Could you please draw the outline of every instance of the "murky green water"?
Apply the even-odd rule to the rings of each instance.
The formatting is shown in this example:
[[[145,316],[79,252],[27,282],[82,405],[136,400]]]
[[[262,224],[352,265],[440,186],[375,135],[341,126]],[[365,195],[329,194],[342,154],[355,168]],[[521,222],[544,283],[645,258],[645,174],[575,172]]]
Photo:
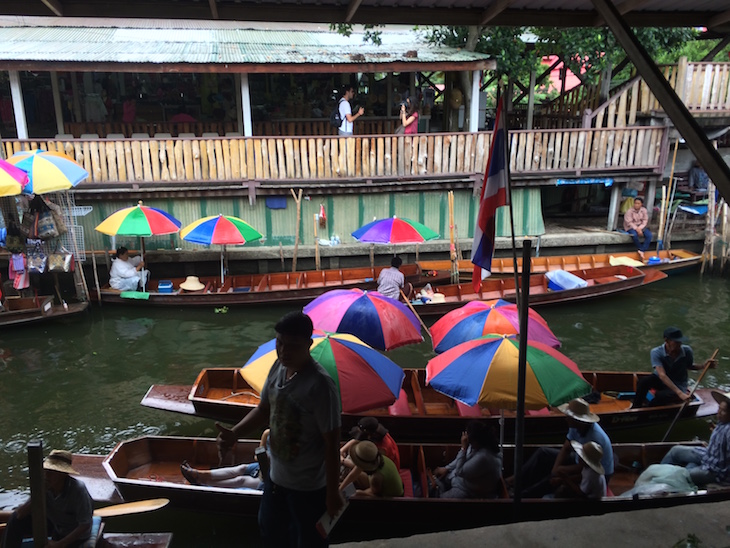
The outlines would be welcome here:
[[[213,309],[191,310],[178,309],[162,310],[94,305],[90,314],[81,321],[32,329],[5,330],[0,335],[0,408],[3,414],[0,430],[0,508],[12,506],[27,489],[26,442],[41,438],[45,448],[65,448],[77,452],[108,453],[119,440],[145,434],[214,436],[213,423],[145,408],[138,404],[151,383],[191,384],[202,367],[229,366],[243,363],[260,344],[273,337],[273,323],[289,309],[280,307],[232,309],[226,314],[215,314]],[[730,280],[701,278],[698,273],[687,273],[622,296],[579,304],[539,309],[563,344],[562,350],[584,369],[649,370],[649,348],[660,343],[663,328],[673,323],[681,327],[691,339],[698,360],[708,357],[715,347],[720,347],[720,367],[707,375],[704,385],[730,390],[730,345],[725,341],[730,330]],[[392,351],[390,357],[403,366],[420,367],[433,355],[427,343]]]

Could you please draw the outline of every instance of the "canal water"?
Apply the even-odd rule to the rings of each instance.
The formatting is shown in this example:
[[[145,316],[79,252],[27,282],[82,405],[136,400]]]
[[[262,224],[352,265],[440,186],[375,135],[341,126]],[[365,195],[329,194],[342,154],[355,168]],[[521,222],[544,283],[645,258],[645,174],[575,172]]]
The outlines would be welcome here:
[[[26,443],[40,439],[46,449],[63,448],[78,452],[106,454],[121,440],[146,434],[215,436],[213,422],[149,409],[138,404],[152,383],[191,384],[202,367],[241,365],[259,345],[273,337],[273,325],[291,307],[230,308],[225,314],[212,308],[155,310],[142,307],[93,306],[89,314],[78,321],[26,329],[8,329],[0,333],[0,410],[0,509],[12,507],[27,494]],[[669,324],[681,327],[695,350],[696,362],[707,358],[715,348],[720,348],[718,369],[708,373],[703,385],[730,390],[730,344],[726,343],[730,325],[730,280],[719,278],[700,277],[698,271],[675,276],[624,295],[583,303],[538,309],[563,344],[562,351],[585,369],[626,370],[649,370],[649,349],[660,343],[663,329]],[[154,524],[157,530],[161,519],[176,530],[175,546],[201,545],[196,533],[218,539],[214,545],[255,544],[256,532],[254,521],[206,519],[203,532],[188,515],[169,511]],[[403,367],[422,367],[433,354],[428,342],[394,350],[388,355]],[[704,423],[694,420],[677,431],[682,438],[708,435]],[[150,528],[142,517],[132,525]],[[112,531],[132,527],[121,521]]]

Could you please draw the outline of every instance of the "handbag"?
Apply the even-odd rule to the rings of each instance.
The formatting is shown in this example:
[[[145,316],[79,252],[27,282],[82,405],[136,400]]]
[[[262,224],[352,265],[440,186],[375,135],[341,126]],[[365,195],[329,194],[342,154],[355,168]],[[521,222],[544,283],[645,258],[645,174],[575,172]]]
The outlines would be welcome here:
[[[405,128],[405,126],[401,125],[395,129],[394,134],[404,134]]]
[[[37,214],[37,226],[36,224],[37,237],[44,240],[55,238],[59,236],[59,232],[52,213],[50,209]]]
[[[40,247],[35,249],[27,254],[27,261],[28,271],[31,273],[36,273],[41,274],[45,272],[47,263],[47,255],[40,250]]]
[[[64,252],[56,252],[51,254],[48,258],[48,271],[51,272],[69,273],[72,269],[73,261],[73,254],[66,251]]]
[[[23,219],[19,228],[22,236],[28,239],[37,239],[38,237],[37,229],[38,223],[38,213],[30,211],[26,211],[23,215]]]
[[[57,231],[59,236],[66,234],[68,230],[60,207],[54,203],[46,200],[46,205],[47,205],[51,213],[56,226]]]

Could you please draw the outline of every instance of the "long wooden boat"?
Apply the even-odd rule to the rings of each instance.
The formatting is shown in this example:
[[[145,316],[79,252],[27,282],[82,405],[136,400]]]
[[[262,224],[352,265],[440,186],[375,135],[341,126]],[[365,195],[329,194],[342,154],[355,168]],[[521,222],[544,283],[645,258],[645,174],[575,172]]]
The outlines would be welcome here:
[[[546,273],[531,275],[529,303],[531,307],[542,305],[563,303],[612,295],[664,279],[668,275],[658,270],[643,271],[633,267],[615,266],[573,271],[570,273],[587,281],[587,286],[573,289],[552,290]],[[440,316],[470,301],[481,300],[502,299],[515,302],[515,278],[487,279],[482,281],[479,292],[474,292],[471,283],[442,285],[433,288],[444,297],[424,304],[419,301],[415,301],[417,313],[422,316]]]
[[[359,414],[342,414],[343,432],[348,432],[362,416],[376,416],[390,431],[397,440],[410,441],[447,441],[453,439],[454,433],[463,431],[467,422],[476,417],[498,428],[501,412],[497,409],[470,408],[434,390],[425,383],[425,369],[407,369],[400,400],[391,407],[375,409]],[[168,385],[153,385],[142,400],[142,405],[154,408],[234,423],[238,421],[258,404],[259,394],[244,381],[239,368],[204,368],[192,386]],[[608,432],[614,435],[624,430],[669,423],[681,408],[680,404],[630,409],[631,401],[628,396],[635,391],[638,380],[652,373],[636,372],[585,371],[583,375],[593,388],[593,395],[601,399],[590,407],[601,417],[601,425]],[[565,416],[556,409],[545,409],[540,411],[529,411],[525,421],[525,435],[533,439],[560,441],[565,435]],[[692,402],[682,410],[682,418],[711,416],[717,412],[717,406],[708,389],[698,389]],[[508,438],[514,433],[514,412],[504,411],[505,433]]]
[[[6,297],[3,302],[4,308],[0,315],[0,327],[17,326],[68,318],[81,313],[88,308],[89,302],[69,303],[65,306],[54,304],[54,296],[39,296],[37,297]]]
[[[383,267],[358,267],[338,269],[228,276],[222,286],[219,277],[201,277],[199,281],[206,286],[203,290],[192,292],[180,291],[180,284],[184,282],[184,278],[164,280],[171,283],[171,289],[167,291],[160,291],[160,280],[152,280],[148,287],[148,292],[145,299],[122,297],[123,293],[107,286],[101,288],[101,297],[103,302],[113,304],[140,304],[164,306],[223,306],[253,304],[286,303],[304,303],[331,289],[345,289],[357,287],[363,289],[376,289],[378,276]],[[449,271],[422,271],[418,264],[404,264],[400,269],[409,283],[416,285],[445,283],[451,279]],[[92,297],[98,300],[98,293],[94,290]]]
[[[148,436],[120,443],[103,462],[104,468],[126,500],[162,497],[170,499],[172,506],[200,511],[255,516],[258,510],[261,492],[227,488],[189,485],[180,474],[180,463],[186,459],[193,467],[212,468],[219,466],[215,439]],[[399,449],[406,496],[394,498],[353,497],[341,521],[351,524],[397,524],[401,534],[493,525],[513,521],[514,503],[505,493],[502,498],[461,500],[423,497],[413,495],[426,493],[426,470],[449,463],[458,450],[458,445],[401,444]],[[640,470],[660,461],[672,444],[613,444],[618,464],[609,485],[613,495],[594,501],[579,499],[523,499],[517,517],[519,521],[554,519],[632,510],[727,500],[730,495],[730,487],[720,487],[687,494],[653,496],[622,497],[634,484]],[[252,462],[257,441],[241,441],[234,447],[234,463]],[[512,448],[505,447],[505,476],[512,473]],[[525,459],[535,447],[529,446],[525,448]]]
[[[698,266],[702,263],[702,255],[683,249],[675,249],[656,252],[647,252],[643,260],[637,251],[572,255],[540,256],[531,259],[531,272],[536,274],[560,269],[570,271],[612,266],[625,259],[635,261],[637,267],[648,270],[659,270],[669,273],[679,273]],[[492,258],[492,277],[510,276],[514,275],[514,263],[512,258]],[[434,260],[432,261],[418,261],[423,270],[448,270],[452,267],[450,260]],[[462,260],[457,263],[460,276],[471,278],[473,265],[470,260]],[[522,269],[522,257],[517,257],[518,271]],[[660,257],[658,263],[651,258],[656,256]],[[638,262],[644,265],[639,267]]]

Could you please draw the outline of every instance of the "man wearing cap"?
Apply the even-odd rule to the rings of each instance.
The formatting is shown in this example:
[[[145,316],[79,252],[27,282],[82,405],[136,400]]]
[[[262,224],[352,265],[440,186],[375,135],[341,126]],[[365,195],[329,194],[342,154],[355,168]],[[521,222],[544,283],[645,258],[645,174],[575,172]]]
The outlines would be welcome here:
[[[72,453],[61,450],[53,450],[44,461],[46,492],[46,513],[48,524],[48,532],[52,539],[45,546],[50,547],[77,547],[86,546],[87,541],[93,543],[90,539],[93,509],[91,498],[84,484],[72,476],[78,474],[72,467]],[[31,501],[28,500],[14,511],[8,523],[3,544],[6,548],[20,547],[24,538],[32,535]]]
[[[583,398],[578,398],[557,407],[565,415],[569,428],[564,444],[560,450],[549,448],[539,448],[528,460],[523,467],[524,484],[528,487],[522,491],[523,498],[540,498],[553,491],[561,481],[557,478],[574,475],[580,475],[582,467],[578,455],[574,452],[572,441],[583,445],[589,442],[594,442],[601,446],[603,453],[601,460],[607,483],[614,472],[613,452],[610,439],[602,428],[598,424],[600,417],[590,411],[589,405]]]
[[[641,408],[645,403],[647,393],[652,389],[657,390],[651,402],[651,406],[667,405],[688,400],[689,396],[687,392],[688,376],[688,370],[701,370],[705,366],[694,364],[693,350],[690,346],[682,343],[687,340],[678,327],[670,326],[665,329],[663,335],[665,343],[652,349],[650,356],[654,374],[641,379],[637,384],[636,394],[631,408]],[[708,363],[713,369],[716,365],[716,361],[712,360]]]
[[[672,447],[660,464],[671,464],[686,467],[693,482],[699,486],[704,486],[710,483],[730,483],[730,393],[723,393],[719,391],[712,391],[712,396],[718,403],[717,424],[714,428],[707,447],[684,446],[680,445]]]

